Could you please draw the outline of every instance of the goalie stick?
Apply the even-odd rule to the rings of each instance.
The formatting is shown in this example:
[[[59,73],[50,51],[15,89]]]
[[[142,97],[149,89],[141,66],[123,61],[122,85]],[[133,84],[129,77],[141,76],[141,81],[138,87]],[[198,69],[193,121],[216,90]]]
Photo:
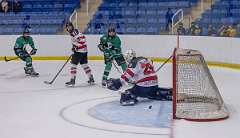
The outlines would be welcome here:
[[[61,68],[54,77],[51,81],[44,81],[45,84],[52,84],[61,72],[65,66],[69,61],[71,58],[72,56],[73,55],[69,56],[67,60],[63,65]]]
[[[7,62],[18,59],[20,57],[16,57],[9,59],[7,59],[6,55],[4,58],[5,62]]]
[[[157,68],[156,72],[157,72],[170,60],[173,56],[172,54],[165,62],[164,60],[164,64],[163,62],[160,67]]]

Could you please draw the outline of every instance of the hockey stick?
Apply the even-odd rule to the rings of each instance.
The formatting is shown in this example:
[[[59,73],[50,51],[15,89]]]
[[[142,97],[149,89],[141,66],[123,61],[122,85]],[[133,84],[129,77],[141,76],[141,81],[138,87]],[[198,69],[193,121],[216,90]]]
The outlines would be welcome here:
[[[18,59],[20,57],[16,57],[9,59],[7,59],[6,55],[4,58],[5,62],[6,62]]]
[[[165,62],[164,60],[164,64],[163,62],[160,67],[157,68],[156,72],[157,72],[170,60],[173,56],[172,54]]]
[[[112,62],[114,66],[117,70],[119,74],[123,74],[122,73],[117,66],[113,60]]]
[[[48,81],[44,81],[45,84],[52,84],[58,76],[65,66],[69,61],[71,59],[72,55],[70,56],[69,56],[67,60],[63,65],[61,68],[50,82]]]

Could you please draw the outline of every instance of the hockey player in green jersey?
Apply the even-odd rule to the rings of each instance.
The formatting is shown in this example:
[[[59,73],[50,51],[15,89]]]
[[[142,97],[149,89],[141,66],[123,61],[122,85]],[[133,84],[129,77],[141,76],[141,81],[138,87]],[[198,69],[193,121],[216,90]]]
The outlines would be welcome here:
[[[124,57],[122,53],[121,46],[121,42],[120,38],[116,35],[116,32],[114,27],[109,27],[108,30],[107,34],[103,35],[100,39],[100,43],[98,46],[99,49],[103,52],[104,56],[105,67],[102,79],[102,86],[105,87],[106,87],[107,80],[112,67],[112,63],[114,59],[115,60],[119,67],[120,65],[123,71],[125,71],[127,67]]]
[[[25,74],[33,76],[37,76],[40,74],[36,72],[35,71],[32,65],[32,59],[31,55],[35,55],[37,51],[37,49],[35,48],[33,40],[31,36],[30,35],[29,29],[24,29],[23,34],[22,36],[18,37],[15,43],[14,50],[15,54],[22,60],[26,62],[26,66],[24,67],[25,73]],[[27,52],[26,47],[29,45],[32,49],[30,53]]]

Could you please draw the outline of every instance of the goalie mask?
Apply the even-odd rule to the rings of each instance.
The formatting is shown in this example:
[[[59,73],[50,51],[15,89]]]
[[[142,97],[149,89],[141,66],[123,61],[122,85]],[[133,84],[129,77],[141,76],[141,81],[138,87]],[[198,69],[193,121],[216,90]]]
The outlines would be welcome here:
[[[130,49],[131,50],[127,50],[125,54],[125,58],[127,63],[129,64],[130,63],[132,59],[136,57],[136,52],[134,50]]]

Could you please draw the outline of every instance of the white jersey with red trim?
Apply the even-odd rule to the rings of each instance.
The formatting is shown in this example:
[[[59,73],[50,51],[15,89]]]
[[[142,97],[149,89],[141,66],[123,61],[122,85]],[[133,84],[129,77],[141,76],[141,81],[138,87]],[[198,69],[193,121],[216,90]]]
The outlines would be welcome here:
[[[87,52],[87,47],[86,38],[79,30],[75,29],[71,32],[70,36],[71,34],[71,38],[72,44],[75,48],[76,52],[80,52],[83,53]]]
[[[154,67],[151,60],[143,57],[139,57],[132,59],[131,63],[128,66],[128,67],[124,73],[121,77],[121,81],[122,80],[126,82],[134,82],[136,85],[146,87],[154,86],[158,85],[158,78],[154,69]]]

